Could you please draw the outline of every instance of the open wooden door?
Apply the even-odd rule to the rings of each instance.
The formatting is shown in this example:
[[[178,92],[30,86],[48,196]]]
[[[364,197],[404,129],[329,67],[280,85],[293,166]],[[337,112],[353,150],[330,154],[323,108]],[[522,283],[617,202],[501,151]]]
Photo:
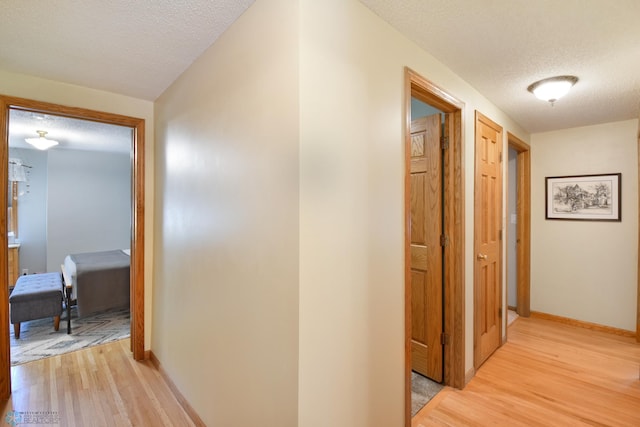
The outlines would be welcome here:
[[[502,128],[476,111],[475,146],[475,236],[474,301],[474,365],[476,369],[501,345],[502,294],[501,277],[502,204]]]
[[[443,351],[441,342],[443,294],[442,267],[442,248],[440,242],[442,231],[442,189],[441,156],[441,114],[436,114],[411,121],[411,169],[410,184],[411,198],[410,202],[411,226],[411,328],[412,333],[411,350],[412,370],[439,382],[443,381]]]

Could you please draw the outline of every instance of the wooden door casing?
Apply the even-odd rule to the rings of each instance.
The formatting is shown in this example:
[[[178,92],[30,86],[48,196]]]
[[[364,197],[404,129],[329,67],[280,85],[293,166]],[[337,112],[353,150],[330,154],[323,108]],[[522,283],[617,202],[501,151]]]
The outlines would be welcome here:
[[[502,225],[502,127],[476,111],[475,160],[475,236],[474,247],[475,251],[474,288],[474,365],[476,369],[501,345],[502,289],[501,257]]]
[[[131,252],[131,348],[134,360],[143,360],[147,355],[144,348],[145,336],[145,278],[144,274],[145,256],[145,136],[145,120],[117,114],[55,104],[39,101],[0,95],[0,132],[5,138],[4,148],[0,149],[0,157],[4,162],[0,161],[0,176],[4,176],[4,190],[0,189],[0,198],[7,200],[8,178],[8,140],[9,110],[13,108],[42,113],[71,117],[129,127],[133,129],[132,150],[132,227]],[[8,298],[8,287],[0,290],[0,300],[5,300],[6,310],[0,310],[0,320],[4,326],[0,327],[0,334],[6,338],[0,340],[0,399],[8,399],[11,393],[11,385]],[[0,224],[4,224],[4,232],[0,232],[0,246],[5,248],[0,257],[8,260],[7,225],[7,207],[0,215]],[[8,273],[7,262],[0,262],[0,276]]]
[[[404,177],[404,274],[404,300],[405,304],[404,328],[405,332],[404,347],[405,362],[404,367],[404,427],[411,427],[412,399],[411,387],[412,383],[411,330],[411,240],[410,235],[411,221],[410,208],[411,124],[412,98],[416,99],[444,112],[447,125],[444,135],[449,139],[449,148],[442,151],[443,215],[443,232],[448,238],[448,244],[443,247],[443,332],[445,339],[443,347],[443,384],[459,389],[463,388],[468,381],[465,366],[465,237],[465,169],[464,164],[465,152],[464,139],[466,104],[447,91],[405,66],[404,93],[405,114],[404,153],[405,172]]]
[[[411,277],[412,337],[411,345],[412,363],[413,370],[438,382],[443,381],[443,354],[441,340],[442,326],[442,248],[440,244],[440,237],[442,233],[442,196],[441,141],[441,114],[436,114],[411,121],[411,132]]]

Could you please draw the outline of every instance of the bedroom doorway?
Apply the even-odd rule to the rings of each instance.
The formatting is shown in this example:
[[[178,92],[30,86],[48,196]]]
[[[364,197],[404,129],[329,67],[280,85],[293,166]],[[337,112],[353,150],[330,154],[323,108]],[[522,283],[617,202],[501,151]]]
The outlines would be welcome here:
[[[414,261],[421,256],[412,247],[412,161],[412,153],[421,151],[422,145],[418,144],[414,147],[411,126],[412,98],[433,108],[444,114],[435,122],[442,124],[441,155],[432,156],[441,166],[437,173],[442,176],[433,180],[441,183],[441,234],[437,240],[437,245],[442,252],[441,288],[441,310],[425,312],[425,322],[432,323],[432,316],[439,316],[441,322],[438,327],[440,333],[429,335],[442,344],[430,346],[434,349],[438,346],[438,358],[442,364],[440,381],[445,385],[461,389],[465,383],[464,358],[465,351],[464,314],[464,240],[463,153],[463,121],[464,103],[408,68],[405,68],[405,168],[404,197],[405,239],[404,243],[405,263],[405,343],[405,426],[411,426],[412,410],[412,374],[414,354],[412,350],[414,339],[413,331],[418,325],[414,325],[414,300],[421,300],[413,295]],[[432,265],[432,270],[439,269]]]
[[[79,119],[89,123],[97,123],[128,128],[131,136],[130,143],[129,158],[131,194],[130,203],[130,277],[130,326],[131,350],[135,360],[144,360],[144,187],[144,120],[120,115],[17,98],[0,96],[0,131],[4,137],[4,143],[0,149],[2,159],[0,171],[4,184],[0,186],[4,189],[0,196],[4,204],[0,212],[0,248],[0,275],[8,276],[8,229],[12,223],[8,207],[9,191],[8,173],[9,159],[8,145],[10,113],[15,112]],[[4,309],[0,309],[0,393],[0,398],[7,399],[11,393],[10,372],[9,320],[8,286],[1,286],[0,297],[4,302]]]

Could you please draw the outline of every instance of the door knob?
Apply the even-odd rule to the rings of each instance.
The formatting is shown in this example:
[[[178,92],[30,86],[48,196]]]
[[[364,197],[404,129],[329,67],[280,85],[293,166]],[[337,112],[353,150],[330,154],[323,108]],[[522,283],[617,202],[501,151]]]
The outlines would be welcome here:
[[[489,257],[485,254],[478,253],[480,254],[477,255],[477,259],[480,260],[485,260]]]

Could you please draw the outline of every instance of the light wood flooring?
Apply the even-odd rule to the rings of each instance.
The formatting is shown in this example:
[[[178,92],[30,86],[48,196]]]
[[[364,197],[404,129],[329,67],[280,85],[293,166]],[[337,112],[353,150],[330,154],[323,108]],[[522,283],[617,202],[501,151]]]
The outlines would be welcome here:
[[[433,426],[546,426],[640,426],[640,345],[633,339],[590,330],[546,320],[519,317],[508,329],[508,341],[489,358],[463,390],[444,389],[412,419],[412,427]]]
[[[194,424],[184,411],[160,374],[149,361],[136,362],[132,358],[129,339],[119,341],[16,366],[11,368],[12,397],[3,404],[0,423],[7,421],[7,415],[18,417],[44,417],[34,424],[84,427],[89,426],[193,426]]]

